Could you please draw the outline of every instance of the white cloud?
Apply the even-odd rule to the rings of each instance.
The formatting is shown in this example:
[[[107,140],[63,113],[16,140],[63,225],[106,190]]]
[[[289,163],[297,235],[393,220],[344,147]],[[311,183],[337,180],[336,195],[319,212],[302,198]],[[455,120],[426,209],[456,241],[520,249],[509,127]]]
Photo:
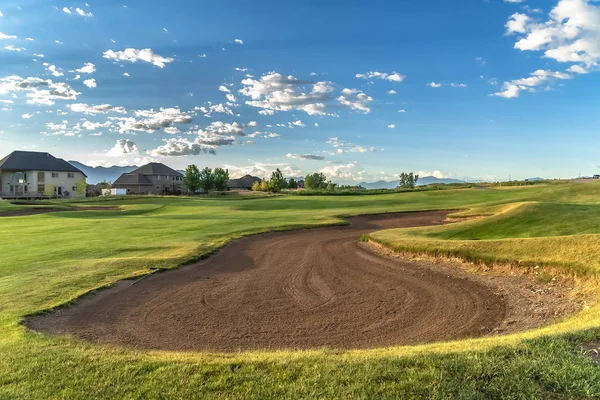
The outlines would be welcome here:
[[[206,133],[213,135],[225,135],[244,136],[245,134],[244,127],[240,124],[236,122],[231,123],[227,123],[219,121],[215,121],[210,124],[205,130]]]
[[[45,55],[40,53],[34,53],[33,55],[34,57],[43,58],[45,57]]]
[[[521,3],[525,1],[526,0],[504,0],[504,2],[511,3]]]
[[[68,84],[64,83],[54,82],[49,79],[45,80],[37,77],[22,78],[18,76],[9,76],[0,79],[0,94],[16,93],[25,92],[28,99],[26,103],[30,104],[53,105],[55,100],[75,100],[80,93],[72,89]]]
[[[90,79],[85,80],[84,79],[83,84],[89,88],[96,88],[97,86],[97,84],[94,78],[90,78]]]
[[[110,121],[102,122],[104,123],[98,122],[93,122],[85,120],[81,125],[82,128],[86,130],[96,130],[100,128],[110,128],[112,124],[111,123]]]
[[[16,47],[13,45],[8,45],[4,47],[5,50],[19,52],[24,51],[27,49],[25,48],[20,47]]]
[[[85,17],[93,17],[93,14],[90,12],[86,12],[80,8],[75,8],[74,11],[72,7],[70,8],[65,7],[61,10],[64,12],[70,15],[77,15]]]
[[[61,41],[57,39],[57,40],[54,41],[55,43],[59,45],[63,45],[64,43]]]
[[[74,70],[77,71],[75,72],[90,74],[94,73],[96,70],[95,65],[92,63],[87,62],[82,68]]]
[[[231,136],[217,136],[205,133],[201,133],[193,140],[186,138],[171,138],[163,140],[165,144],[147,152],[149,156],[175,156],[198,155],[202,153],[209,154],[216,154],[216,148],[223,146],[235,144],[235,137]]]
[[[373,98],[360,91],[356,89],[350,89],[346,88],[342,90],[342,95],[337,98],[338,102],[344,106],[348,107],[353,110],[361,111],[365,114],[369,114],[370,110],[368,103],[372,102]]]
[[[390,90],[386,93],[391,94],[395,94],[398,93],[394,90]]]
[[[17,39],[17,36],[15,35],[8,35],[1,32],[0,33],[0,40],[5,39]]]
[[[357,166],[357,162],[350,162],[352,163],[337,165],[331,165],[323,168],[319,171],[323,173],[330,179],[334,179],[335,178],[354,181],[360,181],[364,179],[365,170],[356,170]]]
[[[213,112],[214,113],[224,113],[230,115],[234,115],[234,113],[232,109],[227,106],[225,106],[222,104],[213,104],[209,102],[207,107],[204,106],[200,107],[196,107],[195,106],[194,111],[199,111],[204,114],[205,117],[211,117]]]
[[[461,83],[456,83],[454,82],[450,84],[451,87],[456,88],[466,88],[467,86],[467,84]]]
[[[389,127],[387,128],[391,129],[395,129],[397,127],[393,124],[391,124],[387,126]]]
[[[107,151],[106,155],[110,157],[119,157],[127,155],[138,155],[139,151],[136,144],[132,140],[128,139],[118,139],[114,147]]]
[[[220,86],[219,87],[219,91],[227,93],[231,93],[231,92],[226,86],[222,85]]]
[[[48,63],[43,63],[43,64],[46,68],[46,70],[50,72],[53,76],[58,77],[65,75],[54,65],[52,65]]]
[[[429,170],[425,170],[423,171],[419,171],[417,174],[421,177],[432,176],[438,179],[443,179],[448,178],[451,176],[438,170],[428,171]]]
[[[99,114],[115,113],[124,114],[128,112],[124,107],[109,105],[111,104],[94,105],[90,105],[78,103],[79,104],[72,104],[68,106],[73,112],[83,113],[88,115]]]
[[[289,153],[286,155],[289,159],[290,158],[301,160],[315,160],[317,161],[326,159],[324,158],[326,157],[310,154],[295,154]]]
[[[26,114],[22,114],[21,117],[23,119],[29,119],[36,115],[34,113],[28,114],[30,113],[24,113]]]
[[[242,45],[244,43],[243,40],[239,39],[234,39],[234,41],[237,45],[238,44]]]
[[[400,113],[405,113],[406,111],[407,110],[401,109],[397,111]]]
[[[536,92],[536,87],[554,80],[563,80],[570,79],[573,77],[566,73],[550,71],[551,70],[538,70],[532,73],[531,73],[529,77],[506,82],[503,85],[502,91],[494,93],[493,96],[508,98],[514,98],[519,97],[521,91]]]
[[[247,126],[252,127],[256,127],[257,125],[257,121],[250,121],[247,125]]]
[[[542,57],[552,59],[560,63],[576,64],[569,67],[568,71],[578,73],[587,72],[592,68],[598,66],[600,59],[600,8],[594,1],[584,0],[559,0],[556,6],[550,11],[548,20],[540,21],[526,14],[516,13],[511,16],[506,24],[507,34],[518,36],[514,48],[523,51],[536,51],[543,52]],[[512,96],[518,95],[518,84],[517,88],[510,86],[512,82],[505,82],[505,86]]]
[[[298,121],[291,122],[288,124],[295,126],[304,128],[305,127],[305,123],[304,125],[301,120],[296,120]]]
[[[379,72],[375,71],[370,71],[372,72],[368,72],[361,74],[356,74],[356,78],[363,79],[370,79],[374,78],[377,79],[381,79],[393,82],[402,82],[405,78],[405,76],[400,74],[396,72],[388,73]]]
[[[432,81],[433,82],[428,83],[427,85],[433,88],[438,88],[442,86],[442,84],[441,83],[437,83]]]
[[[3,17],[4,16],[1,10],[0,12],[0,17]]]
[[[330,98],[330,93],[334,90],[330,82],[317,82],[313,84],[300,81],[292,76],[285,77],[278,73],[270,73],[263,76],[258,80],[250,78],[245,79],[241,82],[244,88],[240,89],[239,93],[252,99],[245,103],[254,107],[262,108],[266,112],[258,112],[264,115],[272,115],[274,111],[284,111],[301,110],[310,115],[324,115],[326,107],[324,103]],[[303,90],[310,86],[310,93]]]
[[[248,71],[248,68],[244,68],[236,67],[235,70],[238,71],[244,72]]]
[[[345,153],[360,153],[375,152],[377,151],[375,147],[367,147],[343,141],[336,137],[328,139],[326,143],[330,144],[335,150],[335,152],[340,154]]]
[[[226,94],[226,98],[229,102],[233,103],[236,102],[237,99],[236,98],[233,94],[229,93]]]
[[[120,133],[126,133],[130,131],[141,131],[150,133],[173,126],[173,124],[187,124],[192,122],[192,117],[188,112],[183,112],[178,108],[161,108],[157,111],[153,110],[139,110],[135,111],[136,117],[140,117],[143,119],[137,119],[132,117],[128,118],[120,118],[116,119]]]
[[[142,61],[150,63],[161,68],[164,68],[166,64],[174,61],[174,58],[163,57],[154,53],[151,48],[142,49],[128,48],[123,51],[117,51],[109,50],[103,53],[103,58],[112,59],[119,61],[128,61],[134,63],[138,61]]]

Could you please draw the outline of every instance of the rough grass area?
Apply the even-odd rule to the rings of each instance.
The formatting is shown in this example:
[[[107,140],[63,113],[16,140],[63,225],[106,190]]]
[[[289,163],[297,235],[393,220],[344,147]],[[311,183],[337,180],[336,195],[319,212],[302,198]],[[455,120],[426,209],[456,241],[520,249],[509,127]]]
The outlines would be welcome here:
[[[553,326],[509,336],[484,338],[448,343],[347,352],[333,350],[262,352],[228,354],[149,352],[86,344],[69,338],[49,337],[27,331],[18,323],[24,315],[43,311],[73,300],[85,292],[114,283],[118,279],[149,273],[151,268],[173,268],[215,250],[232,238],[259,232],[342,223],[338,216],[385,212],[442,209],[463,209],[462,216],[489,216],[453,225],[419,230],[386,231],[372,235],[374,239],[405,250],[475,257],[492,261],[523,261],[546,264],[570,273],[592,276],[600,271],[595,249],[600,249],[600,184],[566,184],[505,189],[466,189],[389,194],[365,197],[281,196],[243,199],[137,198],[100,200],[103,205],[120,205],[121,211],[68,211],[32,216],[2,218],[0,222],[0,387],[0,398],[107,398],[403,398],[592,398],[600,395],[600,370],[582,352],[579,343],[600,338],[600,310],[595,306]]]

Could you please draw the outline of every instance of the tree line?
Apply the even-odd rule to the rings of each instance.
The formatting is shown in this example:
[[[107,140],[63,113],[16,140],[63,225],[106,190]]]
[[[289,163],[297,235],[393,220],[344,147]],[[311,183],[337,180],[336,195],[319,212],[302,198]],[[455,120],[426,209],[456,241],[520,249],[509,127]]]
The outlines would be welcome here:
[[[214,190],[219,191],[224,191],[228,189],[229,174],[228,170],[217,167],[213,171],[210,167],[206,167],[200,171],[197,166],[192,164],[187,167],[183,178],[183,182],[191,193],[195,193],[201,190],[207,193]]]

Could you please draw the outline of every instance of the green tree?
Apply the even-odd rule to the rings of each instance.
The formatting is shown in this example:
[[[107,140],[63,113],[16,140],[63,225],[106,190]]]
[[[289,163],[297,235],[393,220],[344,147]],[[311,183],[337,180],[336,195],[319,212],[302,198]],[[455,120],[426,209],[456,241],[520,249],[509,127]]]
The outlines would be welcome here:
[[[215,190],[220,191],[224,191],[228,189],[229,175],[228,170],[225,170],[221,168],[218,167],[214,169],[213,174],[214,186]]]
[[[287,187],[287,183],[280,169],[278,169],[272,173],[271,178],[269,181],[269,191],[272,192],[276,193],[280,191],[282,189]]]
[[[183,182],[188,189],[192,194],[197,192],[200,187],[200,172],[197,166],[192,164],[186,167],[185,174],[183,178]]]
[[[253,191],[261,191],[261,182],[259,181],[257,181],[253,183],[251,189]]]
[[[212,172],[212,168],[206,167],[204,169],[200,171],[199,176],[199,185],[201,189],[208,193],[210,191],[214,188],[214,176]]]
[[[86,194],[87,188],[86,180],[84,179],[79,179],[75,184],[75,191],[79,194]]]
[[[416,185],[419,178],[419,175],[412,172],[408,173],[403,172],[399,175],[400,179],[399,188],[414,189]]]
[[[110,189],[112,188],[112,184],[109,180],[109,182],[103,181],[105,182],[101,182],[96,185],[99,189]]]
[[[288,188],[291,189],[296,189],[298,188],[298,184],[297,183],[294,179],[295,178],[290,178],[288,182]]]
[[[330,180],[327,184],[326,189],[328,191],[333,191],[337,189],[337,184],[333,183]]]
[[[269,182],[264,179],[262,179],[260,183],[260,191],[264,192],[268,192],[269,190]]]
[[[327,185],[326,180],[326,176],[322,173],[316,173],[306,176],[305,181],[305,188],[308,189],[325,189]]]

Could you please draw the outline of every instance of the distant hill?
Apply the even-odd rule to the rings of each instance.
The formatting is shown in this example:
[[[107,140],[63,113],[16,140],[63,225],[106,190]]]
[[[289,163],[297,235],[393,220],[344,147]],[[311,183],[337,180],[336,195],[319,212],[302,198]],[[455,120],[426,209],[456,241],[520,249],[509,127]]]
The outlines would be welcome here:
[[[546,179],[539,177],[535,177],[533,178],[524,179],[527,181],[531,181],[529,182],[536,181],[542,181]]]
[[[87,181],[90,184],[95,184],[101,182],[114,182],[121,174],[125,173],[129,173],[138,168],[137,166],[118,166],[104,167],[100,166],[96,167],[91,167],[83,164],[77,161],[67,161],[72,165],[79,169],[88,176]]]
[[[418,186],[440,183],[446,184],[457,183],[465,183],[464,181],[456,179],[446,178],[437,178],[433,176],[426,176],[424,177],[420,177],[417,183]],[[359,184],[367,189],[393,189],[397,188],[399,184],[399,179],[394,181],[380,181],[369,183],[365,181]]]

